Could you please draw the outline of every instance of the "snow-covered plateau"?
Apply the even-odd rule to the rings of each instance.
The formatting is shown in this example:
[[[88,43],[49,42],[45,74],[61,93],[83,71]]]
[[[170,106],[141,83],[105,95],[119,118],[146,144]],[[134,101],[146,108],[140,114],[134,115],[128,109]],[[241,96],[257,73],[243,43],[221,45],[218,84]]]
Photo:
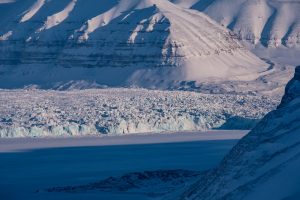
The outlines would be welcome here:
[[[267,113],[275,108],[280,101],[267,96],[253,95],[208,94],[183,91],[163,91],[140,89],[92,89],[88,90],[57,91],[45,90],[0,90],[0,137],[25,137],[90,135],[159,132],[185,131],[215,129],[250,129]]]

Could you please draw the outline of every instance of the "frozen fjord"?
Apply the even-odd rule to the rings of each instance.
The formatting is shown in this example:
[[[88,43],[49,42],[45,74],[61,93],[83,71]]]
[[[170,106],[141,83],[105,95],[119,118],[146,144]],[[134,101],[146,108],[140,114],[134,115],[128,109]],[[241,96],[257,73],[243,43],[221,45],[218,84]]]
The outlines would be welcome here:
[[[36,191],[59,186],[75,185],[83,185],[103,180],[111,176],[121,176],[127,173],[148,171],[165,170],[175,170],[180,169],[200,172],[216,166],[222,158],[238,140],[248,132],[246,131],[216,131],[213,133],[209,132],[187,133],[173,133],[172,135],[158,134],[154,134],[145,136],[133,135],[107,137],[63,138],[51,138],[47,139],[43,138],[20,138],[0,139],[1,143],[0,164],[1,162],[0,174],[1,178],[0,183],[0,196],[9,199],[18,199],[22,198],[31,199],[80,199],[84,198],[129,199],[149,199],[147,192],[128,192],[122,193],[114,191],[85,191],[73,193],[65,192],[38,192]],[[154,184],[146,180],[143,184]],[[38,144],[43,144],[40,146],[35,146]]]

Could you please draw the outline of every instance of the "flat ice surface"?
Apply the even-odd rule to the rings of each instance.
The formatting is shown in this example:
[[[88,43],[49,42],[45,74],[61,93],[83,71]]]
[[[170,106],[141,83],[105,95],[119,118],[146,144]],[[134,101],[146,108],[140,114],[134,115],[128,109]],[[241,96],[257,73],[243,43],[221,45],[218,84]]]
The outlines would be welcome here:
[[[147,144],[169,143],[180,142],[202,141],[215,140],[239,139],[245,135],[249,131],[233,130],[211,130],[204,132],[194,132],[164,133],[148,134],[148,133],[133,135],[107,136],[74,137],[54,138],[6,138],[0,139],[0,153],[9,152],[22,151],[26,151],[38,149],[52,148],[75,147],[100,146],[128,145]]]
[[[110,176],[118,176],[130,172],[141,172],[146,170],[177,169],[197,170],[201,171],[209,169],[216,166],[224,156],[237,141],[240,138],[245,135],[248,131],[211,131],[200,133],[180,133],[164,134],[97,137],[67,138],[50,139],[44,138],[0,139],[0,197],[6,199],[79,199],[90,198],[111,199],[146,199],[139,194],[131,194],[127,196],[123,194],[109,193],[100,192],[68,194],[60,193],[35,193],[36,190],[48,188],[56,186],[77,185],[86,184],[104,179]]]

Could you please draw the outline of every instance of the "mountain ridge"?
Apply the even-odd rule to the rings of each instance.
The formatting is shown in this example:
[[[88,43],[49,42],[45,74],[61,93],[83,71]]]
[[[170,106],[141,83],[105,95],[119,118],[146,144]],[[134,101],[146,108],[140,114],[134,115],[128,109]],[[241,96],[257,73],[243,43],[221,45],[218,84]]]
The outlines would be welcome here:
[[[216,79],[221,80],[253,80],[269,68],[266,64],[247,50],[231,36],[227,29],[223,28],[203,14],[195,11],[184,9],[167,1],[161,0],[110,1],[104,0],[88,0],[92,3],[80,0],[47,1],[41,0],[34,0],[18,1],[1,5],[0,10],[7,8],[10,12],[4,16],[0,22],[3,26],[0,47],[1,54],[0,58],[2,65],[0,86],[6,88],[11,84],[11,79],[18,80],[14,84],[18,87],[34,84],[47,86],[76,80],[80,81],[85,80],[109,86],[122,86],[126,85],[151,88],[178,88],[183,81],[192,81],[209,82]],[[103,6],[99,8],[91,8],[96,2],[103,2]]]
[[[232,30],[236,35],[239,40],[246,41],[252,44],[261,44],[264,46],[274,48],[280,47],[299,48],[300,42],[300,13],[299,15],[300,4],[299,0],[290,1],[274,0],[255,0],[251,1],[243,0],[187,0],[189,1],[174,0],[173,2],[186,8],[192,8],[203,12],[224,26]]]

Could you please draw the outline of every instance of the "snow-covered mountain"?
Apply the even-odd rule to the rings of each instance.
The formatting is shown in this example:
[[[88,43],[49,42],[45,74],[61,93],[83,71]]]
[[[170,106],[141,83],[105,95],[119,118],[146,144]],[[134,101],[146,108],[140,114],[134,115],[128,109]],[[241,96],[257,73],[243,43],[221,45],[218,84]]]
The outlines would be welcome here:
[[[205,199],[205,200],[212,199],[246,199],[300,199],[300,190],[299,186],[300,174],[299,170],[300,162],[300,139],[299,135],[300,131],[300,65],[296,70],[295,77],[291,80],[287,86],[286,91],[281,103],[277,109],[269,114],[246,136],[237,144],[225,158],[218,168],[217,168],[203,177],[179,198],[184,200]]]
[[[247,50],[232,37],[227,29],[219,25],[205,15],[194,10],[185,9],[166,0],[25,0],[18,0],[8,1],[0,1],[0,87],[9,88],[34,84],[45,87],[51,87],[56,84],[62,84],[71,81],[82,80],[112,86],[135,85],[145,87],[172,88],[181,86],[189,81],[208,82],[215,80],[227,80],[249,81],[257,79],[261,74],[268,70],[267,65]]]
[[[300,0],[173,0],[173,2],[187,8],[193,8],[204,12],[212,18],[224,26],[232,30],[237,35],[239,39],[249,41],[255,44],[261,43],[266,46],[273,47],[283,46],[292,47],[300,47]]]

